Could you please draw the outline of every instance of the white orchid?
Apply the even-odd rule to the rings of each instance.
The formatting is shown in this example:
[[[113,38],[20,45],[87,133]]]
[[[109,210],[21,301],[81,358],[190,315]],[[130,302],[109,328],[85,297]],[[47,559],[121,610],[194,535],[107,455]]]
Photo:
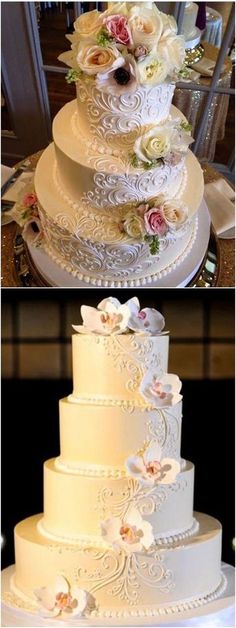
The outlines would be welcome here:
[[[162,331],[165,325],[165,320],[161,313],[153,308],[145,308],[141,310],[139,308],[134,312],[132,313],[129,322],[129,329],[135,332],[143,332],[153,334],[161,334]]]
[[[57,576],[52,586],[45,587],[35,590],[35,594],[40,605],[39,612],[42,617],[55,617],[59,615],[67,619],[71,616],[77,616],[81,617],[84,613],[88,605],[90,594],[86,591],[76,586],[70,586],[67,580],[62,576]]]
[[[144,376],[140,386],[140,391],[143,397],[153,405],[154,407],[161,408],[167,407],[175,405],[182,400],[182,395],[179,394],[182,384],[178,376],[173,374],[158,375],[154,369],[150,369]]]
[[[150,443],[150,444],[143,454],[131,456],[127,459],[125,465],[129,476],[134,477],[142,486],[151,487],[157,484],[169,484],[175,481],[177,475],[180,471],[180,465],[177,460],[169,458],[163,458],[162,450],[158,442]]]
[[[109,298],[102,300],[96,308],[88,306],[81,306],[81,314],[83,321],[83,325],[78,325],[80,326],[73,325],[73,328],[80,333],[86,333],[91,332],[103,335],[119,334],[124,333],[128,330],[128,325],[130,317],[133,311],[136,311],[138,300],[135,296],[122,305],[117,298],[110,297]]]
[[[150,547],[154,541],[154,538],[151,524],[143,519],[141,515],[137,509],[131,507],[123,519],[113,517],[102,522],[101,523],[101,530],[103,538],[115,548],[120,548],[127,553],[139,552]]]

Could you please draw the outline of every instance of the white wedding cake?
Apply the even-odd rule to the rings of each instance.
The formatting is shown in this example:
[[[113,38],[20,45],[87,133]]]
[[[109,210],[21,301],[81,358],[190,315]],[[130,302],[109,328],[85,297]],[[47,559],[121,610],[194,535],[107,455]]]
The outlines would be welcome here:
[[[83,306],[81,310],[83,325],[76,326],[73,338],[73,394],[60,401],[60,456],[44,463],[44,514],[32,516],[15,527],[15,546],[16,564],[10,592],[4,596],[9,603],[46,617],[57,616],[68,620],[72,615],[110,618],[147,617],[191,609],[215,599],[224,590],[225,580],[221,573],[221,524],[210,516],[193,512],[194,465],[180,457],[182,404],[181,383],[176,375],[168,374],[168,332],[163,331],[165,319],[155,310],[147,308],[140,310],[138,299],[134,297],[122,306],[117,299],[109,298],[101,302],[97,309]]]
[[[37,245],[41,237],[47,253],[56,263],[79,280],[92,285],[131,286],[149,284],[169,274],[180,265],[190,253],[197,235],[197,211],[203,198],[203,175],[198,161],[188,148],[193,140],[190,134],[191,128],[183,114],[171,104],[176,81],[186,74],[184,37],[178,35],[175,19],[159,11],[154,2],[126,3],[110,3],[106,12],[92,11],[81,15],[74,24],[74,33],[67,36],[71,43],[71,49],[58,58],[70,66],[68,81],[75,81],[77,98],[63,107],[53,121],[53,141],[43,153],[36,168],[34,188],[20,200],[24,210],[24,237]]]

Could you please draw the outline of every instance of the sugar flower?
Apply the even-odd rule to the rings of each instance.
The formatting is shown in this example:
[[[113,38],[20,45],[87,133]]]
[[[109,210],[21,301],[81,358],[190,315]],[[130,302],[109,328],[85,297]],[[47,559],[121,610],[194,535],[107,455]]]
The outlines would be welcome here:
[[[180,465],[177,460],[163,457],[163,453],[159,443],[156,441],[150,443],[144,453],[131,456],[127,459],[125,464],[128,475],[134,477],[142,485],[146,487],[152,487],[158,484],[169,484],[175,481],[177,475],[180,471]]]
[[[152,334],[161,334],[165,325],[165,320],[160,312],[153,308],[145,308],[141,310],[138,307],[131,315],[129,322],[129,328],[136,332]]]
[[[97,88],[106,93],[109,93],[115,96],[120,96],[124,94],[131,93],[135,91],[137,87],[138,83],[137,74],[136,63],[132,55],[127,55],[126,57],[122,57],[123,61],[123,65],[106,73],[98,73],[96,81]]]
[[[81,310],[81,314],[83,321],[83,325],[78,325],[80,326],[73,325],[73,328],[80,333],[95,333],[103,335],[119,334],[127,331],[130,317],[133,310],[136,309],[137,301],[135,297],[122,304],[115,298],[110,297],[100,302],[97,308],[82,305]]]
[[[155,369],[151,369],[146,372],[140,385],[140,392],[145,399],[147,401],[157,408],[169,407],[177,404],[183,397],[179,394],[182,386],[181,382],[177,375],[169,374],[160,375],[156,373]]]
[[[84,613],[88,605],[90,595],[88,592],[76,586],[70,586],[67,580],[62,576],[58,576],[52,586],[43,587],[34,591],[40,605],[39,613],[44,617],[53,617],[60,616],[67,619],[71,616],[81,617]]]
[[[137,509],[131,507],[123,519],[117,518],[114,517],[101,522],[101,531],[103,538],[115,548],[119,548],[128,554],[142,551],[143,549],[148,550],[154,541],[154,538],[151,524],[143,519],[141,515]]]

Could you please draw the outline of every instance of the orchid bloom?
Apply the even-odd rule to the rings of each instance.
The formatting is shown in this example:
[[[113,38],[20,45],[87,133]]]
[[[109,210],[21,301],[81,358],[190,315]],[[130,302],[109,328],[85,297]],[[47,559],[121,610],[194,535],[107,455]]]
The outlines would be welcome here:
[[[126,553],[131,554],[129,553],[139,552],[150,547],[154,541],[154,538],[151,524],[143,519],[138,510],[133,507],[131,507],[128,511],[123,519],[114,517],[101,522],[101,529],[103,538],[115,548],[121,548]]]
[[[52,586],[43,587],[34,591],[40,605],[39,614],[44,617],[55,617],[59,615],[68,619],[69,616],[77,616],[81,617],[86,609],[89,598],[89,593],[82,589],[76,586],[71,587],[66,579],[62,576],[57,576]]]
[[[169,484],[175,481],[177,475],[180,471],[180,465],[177,460],[169,458],[163,458],[162,450],[158,442],[150,443],[150,444],[143,454],[138,454],[134,456],[130,456],[126,461],[126,468],[128,475],[134,477],[142,486],[151,487],[158,484]]]
[[[91,332],[103,335],[120,334],[126,332],[128,329],[128,325],[131,314],[135,311],[139,305],[138,299],[134,297],[122,305],[116,298],[110,297],[109,298],[102,300],[96,308],[88,306],[81,306],[81,314],[83,321],[83,325],[78,325],[80,326],[73,325],[73,328],[80,333],[86,333]]]
[[[177,375],[171,374],[158,375],[154,369],[150,369],[144,376],[140,386],[140,391],[143,397],[156,408],[162,408],[175,405],[182,400],[182,395],[179,394],[182,384]]]

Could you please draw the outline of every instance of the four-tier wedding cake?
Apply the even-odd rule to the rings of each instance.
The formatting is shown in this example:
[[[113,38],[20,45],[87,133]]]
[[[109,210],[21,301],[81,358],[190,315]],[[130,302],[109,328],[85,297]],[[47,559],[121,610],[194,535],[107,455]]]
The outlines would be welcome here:
[[[135,296],[122,306],[116,298],[105,299],[96,308],[81,306],[83,324],[74,327],[73,344],[73,394],[60,401],[60,456],[44,463],[44,514],[33,516],[19,523],[15,529],[16,566],[7,600],[32,612],[48,617],[58,616],[67,620],[74,615],[116,618],[149,617],[194,608],[214,599],[224,590],[225,580],[221,573],[221,524],[210,516],[193,512],[194,466],[180,456],[182,399],[180,381],[177,375],[168,373],[168,332],[164,332],[164,319],[160,313],[150,308],[141,309]]]
[[[190,134],[191,128],[183,114],[171,104],[176,81],[186,74],[184,37],[178,35],[175,19],[159,11],[154,2],[108,3],[108,9],[103,13],[96,10],[81,14],[74,24],[74,33],[67,36],[71,43],[71,50],[58,57],[70,67],[67,78],[69,82],[75,81],[77,98],[63,107],[53,121],[53,141],[43,153],[36,168],[34,188],[22,197],[24,236],[32,243],[38,244],[41,237],[46,252],[54,261],[80,282],[95,285],[127,286],[144,285],[160,280],[182,264],[190,253],[197,235],[198,211],[203,195],[203,177],[200,165],[188,147],[193,141]]]

